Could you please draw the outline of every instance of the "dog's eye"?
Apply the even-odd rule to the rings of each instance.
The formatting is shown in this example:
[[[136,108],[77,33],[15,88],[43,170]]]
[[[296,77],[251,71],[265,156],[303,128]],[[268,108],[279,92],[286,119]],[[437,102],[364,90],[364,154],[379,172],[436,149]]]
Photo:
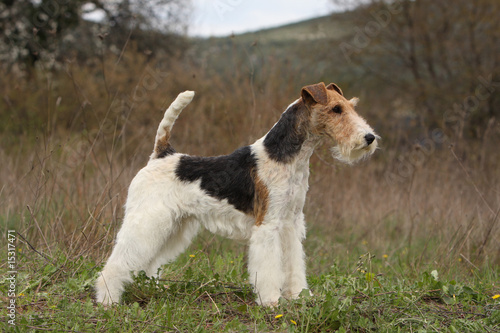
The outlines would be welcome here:
[[[342,108],[338,105],[334,106],[330,111],[332,113],[341,114],[342,112]]]

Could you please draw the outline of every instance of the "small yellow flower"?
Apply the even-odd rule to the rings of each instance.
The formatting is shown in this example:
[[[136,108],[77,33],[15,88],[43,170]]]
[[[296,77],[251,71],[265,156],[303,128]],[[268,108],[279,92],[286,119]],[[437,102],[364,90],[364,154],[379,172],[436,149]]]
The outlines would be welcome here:
[[[297,324],[294,320],[290,320],[292,324],[297,325]]]
[[[365,240],[363,240],[362,243],[362,245],[366,245],[369,243]]]
[[[284,314],[279,314],[275,316],[275,319],[281,318],[283,315]]]
[[[195,255],[194,254],[190,254],[189,257],[194,258],[195,258]]]
[[[384,259],[387,259],[388,257],[387,253],[386,255],[385,253],[383,256]]]
[[[497,294],[493,296],[492,295],[492,299],[496,299],[500,298],[500,294]]]
[[[234,261],[230,261],[231,264],[234,264]]]
[[[20,293],[21,294],[17,295],[21,297],[24,296],[24,293]]]

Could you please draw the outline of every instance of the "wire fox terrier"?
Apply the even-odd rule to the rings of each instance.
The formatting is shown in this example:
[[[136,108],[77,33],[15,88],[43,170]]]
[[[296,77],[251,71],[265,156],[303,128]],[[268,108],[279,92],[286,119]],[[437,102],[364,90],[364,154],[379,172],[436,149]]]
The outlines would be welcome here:
[[[130,273],[144,270],[149,277],[158,273],[161,266],[172,261],[187,248],[201,227],[218,234],[234,239],[249,240],[248,268],[250,281],[255,291],[257,304],[275,306],[280,297],[297,298],[303,289],[307,289],[305,257],[302,244],[306,234],[303,208],[308,188],[309,160],[315,148],[323,138],[331,140],[333,157],[349,164],[372,154],[377,148],[377,136],[369,125],[354,110],[358,98],[347,100],[338,85],[319,83],[302,88],[301,97],[288,106],[279,120],[266,135],[251,145],[237,149],[229,155],[213,157],[199,157],[176,153],[169,142],[172,127],[179,114],[193,100],[194,92],[188,91],[181,93],[166,111],[158,129],[153,152],[148,163],[131,182],[126,203],[124,220],[113,250],[96,284],[97,301],[106,305],[119,301],[125,285],[133,280]]]

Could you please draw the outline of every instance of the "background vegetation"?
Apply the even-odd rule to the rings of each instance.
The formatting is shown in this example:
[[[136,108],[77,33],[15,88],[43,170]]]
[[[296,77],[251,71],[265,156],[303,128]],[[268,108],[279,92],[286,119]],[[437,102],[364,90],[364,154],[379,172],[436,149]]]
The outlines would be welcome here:
[[[451,6],[428,0],[365,3],[350,11],[282,27],[225,38],[191,39],[184,36],[186,5],[179,1],[136,2],[44,1],[1,1],[0,155],[1,159],[0,218],[3,236],[15,229],[17,240],[17,324],[14,330],[119,331],[370,331],[500,331],[499,277],[500,251],[499,90],[500,6],[496,0],[457,1]],[[92,303],[93,280],[108,256],[123,214],[122,208],[130,180],[146,162],[152,149],[154,135],[165,108],[181,90],[196,90],[197,96],[175,125],[172,141],[177,150],[188,154],[221,155],[264,136],[290,102],[298,97],[301,86],[322,81],[339,83],[347,97],[360,96],[359,111],[382,137],[381,148],[372,159],[351,168],[337,163],[329,156],[327,143],[312,156],[310,188],[306,205],[308,274],[315,297],[281,304],[276,310],[255,307],[245,271],[244,246],[203,233],[183,256],[167,267],[159,284],[140,275],[128,291],[123,305],[106,310]],[[102,8],[106,16],[100,24],[81,19],[89,8]],[[161,28],[152,14],[160,4],[170,14]],[[9,270],[3,259],[2,274]]]

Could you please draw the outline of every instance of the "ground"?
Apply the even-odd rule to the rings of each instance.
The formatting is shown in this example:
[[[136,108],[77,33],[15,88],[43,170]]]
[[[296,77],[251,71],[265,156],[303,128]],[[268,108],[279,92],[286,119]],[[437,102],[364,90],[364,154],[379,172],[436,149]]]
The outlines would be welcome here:
[[[102,263],[97,264],[90,256],[68,257],[61,251],[54,250],[51,257],[45,258],[19,241],[17,248],[16,303],[15,327],[2,319],[3,331],[19,332],[63,331],[72,332],[152,332],[156,331],[177,332],[284,332],[500,332],[500,297],[496,296],[499,290],[500,273],[498,267],[475,268],[461,261],[457,261],[457,267],[450,269],[429,266],[416,271],[405,253],[390,255],[364,252],[370,244],[363,244],[346,255],[324,253],[325,248],[318,246],[320,238],[328,239],[329,236],[312,231],[308,237],[316,240],[306,244],[309,271],[308,278],[314,297],[305,295],[297,301],[282,300],[276,309],[256,306],[246,271],[244,245],[204,234],[175,262],[166,266],[159,279],[150,279],[141,273],[127,289],[122,304],[107,308],[95,304],[93,297],[93,284],[97,273],[102,267]],[[3,282],[1,288],[6,302],[7,284]]]

